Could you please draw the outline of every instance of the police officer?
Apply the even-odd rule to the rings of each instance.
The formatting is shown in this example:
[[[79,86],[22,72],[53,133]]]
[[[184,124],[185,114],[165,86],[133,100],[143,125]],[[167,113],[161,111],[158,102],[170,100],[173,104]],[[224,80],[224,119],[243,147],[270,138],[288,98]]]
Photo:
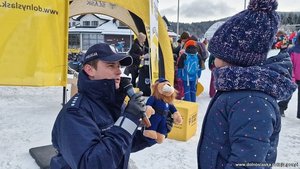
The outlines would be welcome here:
[[[83,68],[79,74],[78,85],[78,93],[70,99],[70,100],[62,109],[59,113],[55,122],[52,132],[52,142],[58,153],[51,161],[51,169],[58,169],[62,168],[83,169],[126,169],[128,165],[133,139],[143,141],[135,138],[136,130],[140,123],[140,119],[145,111],[145,106],[141,92],[133,95],[124,109],[122,107],[126,93],[119,85],[122,83],[120,66],[128,66],[132,64],[132,59],[129,55],[118,54],[114,53],[108,44],[100,43],[89,48],[83,59]],[[148,146],[146,141],[141,145],[135,145],[138,147],[135,151],[142,149]]]

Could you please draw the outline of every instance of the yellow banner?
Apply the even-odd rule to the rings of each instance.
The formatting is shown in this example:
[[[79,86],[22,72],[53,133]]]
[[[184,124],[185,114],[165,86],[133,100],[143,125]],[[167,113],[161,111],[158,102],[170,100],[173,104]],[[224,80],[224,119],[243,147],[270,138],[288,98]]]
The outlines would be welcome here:
[[[158,36],[159,38],[158,31],[158,0],[149,0],[150,4],[149,7],[150,5],[150,35],[151,57],[151,75],[152,85],[159,77],[159,54],[158,49],[159,51],[158,44]]]
[[[150,37],[150,4],[149,0],[74,0],[70,7],[70,16],[74,16],[79,14],[88,13],[99,13],[111,16],[116,18],[127,24],[136,34],[139,32],[135,24],[140,22],[140,20],[136,20],[135,18],[131,18],[131,15],[126,14],[125,9],[133,13],[139,17],[142,21],[145,27],[149,39]],[[164,71],[160,74],[164,74],[166,79],[168,79],[173,85],[174,77],[174,64],[171,45],[166,26],[164,21],[158,11],[156,17],[158,21],[158,39],[154,38],[153,42],[156,43],[157,40],[162,53],[163,61]],[[158,76],[158,62],[160,62],[157,57],[150,61],[152,62],[150,63],[156,66],[151,70],[152,84]],[[109,11],[108,8],[114,9]],[[119,6],[117,9],[115,5]],[[120,9],[122,6],[123,10]],[[159,48],[154,50],[158,50]]]
[[[66,86],[67,64],[68,15],[68,0],[0,0],[0,19],[1,23],[0,40],[0,85],[33,86]]]

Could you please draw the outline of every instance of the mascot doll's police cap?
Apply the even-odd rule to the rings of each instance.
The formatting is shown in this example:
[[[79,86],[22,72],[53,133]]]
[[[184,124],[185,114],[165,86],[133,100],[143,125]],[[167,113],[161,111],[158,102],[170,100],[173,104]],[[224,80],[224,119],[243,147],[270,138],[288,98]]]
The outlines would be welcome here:
[[[280,18],[276,11],[278,4],[277,0],[250,0],[249,4],[247,9],[233,16],[220,27],[219,27],[210,41],[208,48],[209,52],[216,56],[216,57],[236,66],[243,66],[243,67],[262,64],[261,63],[267,59],[267,54],[271,47],[278,29]]]
[[[166,82],[170,82],[164,78],[160,77],[162,78],[160,78],[155,81],[159,83]]]

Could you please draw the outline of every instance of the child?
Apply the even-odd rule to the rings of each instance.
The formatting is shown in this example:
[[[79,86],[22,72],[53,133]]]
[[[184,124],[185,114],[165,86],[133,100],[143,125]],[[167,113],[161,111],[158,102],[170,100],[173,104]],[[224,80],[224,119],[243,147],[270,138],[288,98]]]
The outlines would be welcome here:
[[[214,85],[214,80],[213,73],[212,73],[214,68],[215,68],[214,62],[215,58],[215,56],[211,54],[209,57],[208,65],[211,72],[210,86],[209,91],[209,95],[211,99],[216,93],[216,91]]]
[[[198,168],[205,169],[211,168],[218,169],[222,169],[245,168],[243,167],[238,167],[237,164],[257,163],[262,165],[275,163],[281,123],[281,118],[277,102],[278,99],[283,100],[289,98],[297,86],[292,82],[287,69],[284,68],[285,60],[280,60],[266,63],[267,54],[270,49],[279,26],[279,16],[276,11],[278,4],[276,0],[250,0],[248,8],[232,17],[227,21],[216,31],[209,44],[208,48],[209,52],[215,55],[215,64],[216,68],[213,70],[217,92],[211,101],[204,119],[201,135],[198,145],[197,155],[198,161]],[[271,168],[269,167],[254,167],[255,168]]]
[[[300,119],[300,31],[299,31],[296,36],[295,45],[291,48],[290,48],[288,52],[290,54],[293,65],[293,77],[295,81],[298,85],[298,101],[297,114],[297,118]]]
[[[285,64],[289,67],[287,67],[289,71],[290,76],[292,76],[292,63],[290,59],[290,55],[287,52],[289,44],[289,40],[288,37],[284,31],[281,30],[277,32],[275,42],[272,46],[272,49],[269,51],[268,56],[272,57],[272,59],[277,59],[281,57],[286,57],[286,60],[288,60],[288,63]],[[285,100],[281,100],[278,102],[280,113],[282,117],[285,117],[285,115],[284,111],[288,108],[288,104],[291,98],[290,96],[289,98]]]
[[[185,50],[183,54],[180,57],[178,61],[178,68],[177,77],[182,79],[184,87],[184,100],[194,102],[196,102],[196,88],[197,82],[200,77],[201,73],[201,58],[199,54],[197,52],[198,48],[197,47],[197,42],[193,40],[188,40],[185,45]]]

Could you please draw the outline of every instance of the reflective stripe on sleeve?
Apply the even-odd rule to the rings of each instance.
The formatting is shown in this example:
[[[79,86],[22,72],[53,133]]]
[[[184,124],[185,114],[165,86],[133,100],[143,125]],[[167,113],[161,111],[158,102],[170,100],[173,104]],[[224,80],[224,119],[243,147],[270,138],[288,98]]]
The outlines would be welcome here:
[[[133,135],[134,131],[136,130],[137,126],[133,121],[123,116],[121,116],[115,123],[115,124],[113,125],[118,126],[124,129],[132,135]]]

